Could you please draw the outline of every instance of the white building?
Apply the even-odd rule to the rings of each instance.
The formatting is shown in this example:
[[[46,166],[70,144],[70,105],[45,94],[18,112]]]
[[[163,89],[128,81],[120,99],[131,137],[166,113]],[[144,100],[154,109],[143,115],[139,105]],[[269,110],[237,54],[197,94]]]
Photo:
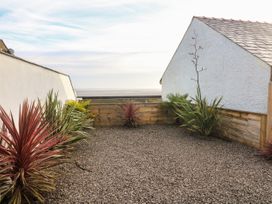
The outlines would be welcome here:
[[[207,70],[200,73],[200,81],[203,94],[210,100],[216,97],[223,96],[223,100],[224,108],[228,109],[266,114],[268,106],[268,88],[271,74],[272,56],[272,24],[246,21],[221,19],[201,17],[193,17],[193,18],[183,38],[163,75],[161,80],[162,90],[162,97],[164,101],[169,93],[178,93],[183,94],[187,93],[191,96],[195,96],[196,92],[196,82],[191,79],[196,77],[192,60],[192,56],[188,54],[193,52],[193,38],[196,33],[198,43],[203,49],[199,51],[199,65]]]
[[[19,105],[26,99],[31,101],[39,99],[44,100],[48,92],[52,89],[56,92],[58,92],[59,98],[61,100],[64,102],[68,99],[76,99],[71,81],[69,76],[67,75],[51,69],[28,61],[18,57],[13,54],[11,50],[10,51],[1,39],[0,41],[0,105],[4,107],[7,112],[12,111],[15,117],[17,117],[19,109]]]

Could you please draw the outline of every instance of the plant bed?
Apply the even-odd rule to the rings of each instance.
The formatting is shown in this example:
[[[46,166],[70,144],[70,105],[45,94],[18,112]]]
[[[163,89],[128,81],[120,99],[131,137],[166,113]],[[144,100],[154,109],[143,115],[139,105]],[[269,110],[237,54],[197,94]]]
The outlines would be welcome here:
[[[80,143],[72,155],[72,162],[57,167],[62,176],[59,178],[56,191],[47,195],[47,203],[53,204],[62,203],[272,203],[272,168],[271,163],[262,158],[255,156],[256,150],[241,144],[233,142],[229,142],[219,139],[206,140],[191,136],[180,128],[173,126],[141,126],[140,128],[130,129],[122,127],[106,128],[97,128],[92,137],[88,137],[88,143],[84,142]]]

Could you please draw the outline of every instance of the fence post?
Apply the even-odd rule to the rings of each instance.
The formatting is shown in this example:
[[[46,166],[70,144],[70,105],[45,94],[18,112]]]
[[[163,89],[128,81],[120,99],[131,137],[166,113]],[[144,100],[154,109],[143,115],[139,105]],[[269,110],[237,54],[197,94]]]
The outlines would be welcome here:
[[[270,80],[268,88],[268,94],[267,111],[267,118],[266,123],[267,121],[266,130],[266,143],[268,142],[272,142],[272,134],[271,136],[272,132],[272,83]]]
[[[260,141],[259,139],[260,145],[260,149],[264,149],[266,145],[266,141],[267,137],[266,139],[267,132],[266,134],[267,130],[267,117],[266,115],[262,115],[261,117],[261,121],[260,136]]]

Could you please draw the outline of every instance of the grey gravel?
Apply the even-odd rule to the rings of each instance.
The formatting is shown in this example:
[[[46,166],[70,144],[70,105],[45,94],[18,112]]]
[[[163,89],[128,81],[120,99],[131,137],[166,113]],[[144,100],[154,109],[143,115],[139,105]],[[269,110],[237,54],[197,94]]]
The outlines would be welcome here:
[[[214,138],[206,140],[200,137],[190,135],[180,128],[173,126],[146,126],[133,129],[128,129],[120,127],[110,128],[98,128],[90,137],[87,143],[80,144],[72,155],[72,162],[61,165],[58,169],[61,174],[55,192],[47,195],[47,203],[53,204],[86,203],[201,203],[272,203],[272,164],[256,155],[256,150],[241,144]]]

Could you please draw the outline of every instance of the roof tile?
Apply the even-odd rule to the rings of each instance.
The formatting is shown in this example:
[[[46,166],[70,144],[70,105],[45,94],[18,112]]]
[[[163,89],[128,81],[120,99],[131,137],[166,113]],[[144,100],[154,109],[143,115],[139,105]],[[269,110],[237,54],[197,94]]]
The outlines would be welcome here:
[[[195,17],[215,30],[219,32],[237,44],[265,62],[271,66],[272,66],[272,24],[268,23],[255,22],[229,19],[200,17]]]

